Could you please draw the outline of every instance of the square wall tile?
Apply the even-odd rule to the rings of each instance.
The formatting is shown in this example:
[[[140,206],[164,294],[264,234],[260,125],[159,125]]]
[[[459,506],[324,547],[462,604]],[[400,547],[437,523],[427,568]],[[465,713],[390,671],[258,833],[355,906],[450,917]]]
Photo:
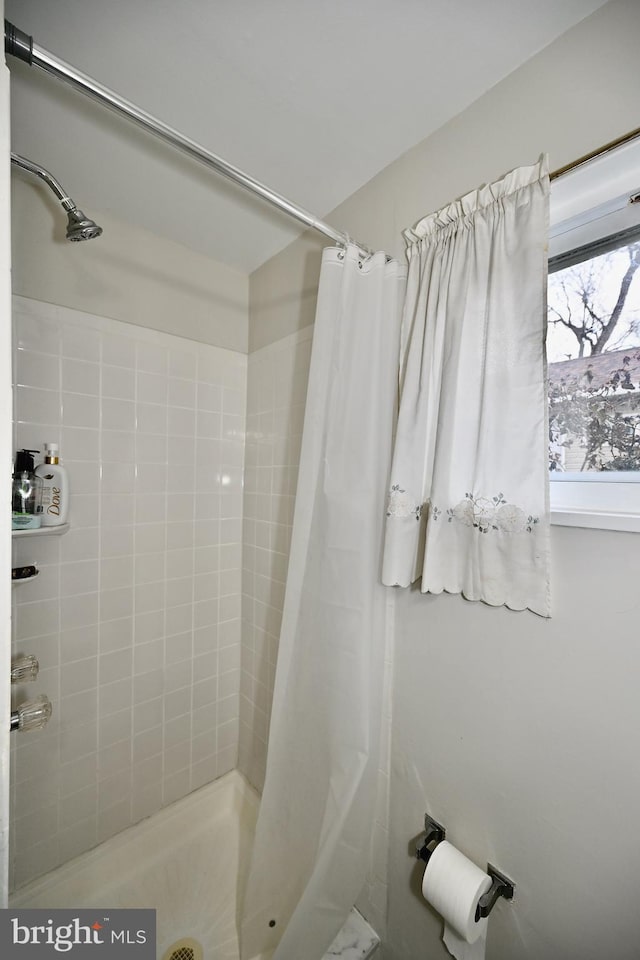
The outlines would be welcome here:
[[[15,297],[15,432],[18,444],[40,449],[46,439],[60,444],[71,487],[70,531],[63,537],[15,544],[14,562],[39,562],[42,575],[15,597],[14,652],[35,652],[41,663],[41,681],[55,704],[50,725],[29,743],[13,744],[12,795],[34,799],[21,807],[31,826],[12,831],[13,878],[26,882],[67,857],[83,851],[215,777],[237,751],[240,675],[238,634],[219,618],[238,613],[242,551],[242,484],[246,359],[229,351],[59,307]],[[230,651],[223,654],[224,678],[219,677],[218,636]],[[224,701],[218,718],[217,703],[222,693]]]

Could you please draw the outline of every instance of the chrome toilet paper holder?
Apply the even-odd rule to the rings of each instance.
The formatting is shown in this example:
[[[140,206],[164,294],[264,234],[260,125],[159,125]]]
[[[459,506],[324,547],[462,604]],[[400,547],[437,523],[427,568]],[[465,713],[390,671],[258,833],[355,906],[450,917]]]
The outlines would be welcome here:
[[[491,864],[487,865],[487,873],[491,879],[491,886],[487,892],[480,897],[476,908],[475,921],[488,917],[499,897],[509,900],[514,898],[515,885],[513,881]],[[425,833],[416,847],[416,858],[428,864],[430,858],[438,844],[445,839],[446,831],[444,826],[425,813]]]
[[[509,900],[514,898],[515,885],[509,878],[491,864],[487,864],[487,874],[491,877],[492,883],[488,891],[480,897],[476,908],[475,921],[478,922],[481,918],[488,917],[498,898],[503,898]]]
[[[425,814],[424,822],[425,826],[425,834],[416,848],[416,857],[427,864],[433,852],[438,843],[445,839],[446,831],[443,826],[427,814]]]

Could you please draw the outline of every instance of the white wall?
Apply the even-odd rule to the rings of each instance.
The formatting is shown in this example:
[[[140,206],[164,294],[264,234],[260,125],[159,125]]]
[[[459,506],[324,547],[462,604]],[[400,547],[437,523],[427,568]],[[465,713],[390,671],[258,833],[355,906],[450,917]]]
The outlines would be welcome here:
[[[517,881],[516,902],[499,904],[490,925],[487,956],[495,960],[589,960],[609,956],[622,960],[638,956],[636,926],[640,849],[638,828],[640,729],[636,678],[640,672],[640,649],[637,644],[639,537],[632,534],[554,528],[554,618],[548,623],[529,613],[514,614],[447,596],[425,597],[411,590],[399,594],[397,607],[389,865],[389,911],[385,955],[392,960],[443,959],[448,956],[439,939],[440,923],[417,893],[419,870],[410,854],[410,841],[419,833],[426,809],[447,825],[449,838],[483,866],[489,859]],[[328,217],[339,229],[401,256],[401,230],[453,198],[548,151],[552,170],[637,126],[637,38],[640,33],[640,5],[634,0],[616,0],[571,30],[357,192]],[[307,237],[265,265],[251,277],[250,343],[253,350],[312,323],[319,242]]]
[[[426,810],[446,825],[449,839],[479,864],[494,863],[516,880],[517,888],[514,904],[499,903],[489,925],[488,956],[494,960],[593,960],[604,957],[627,960],[637,957],[637,900],[640,848],[637,820],[640,785],[637,675],[640,664],[637,636],[639,605],[636,587],[640,548],[639,535],[558,528],[553,529],[554,617],[549,620],[466,602],[457,596],[424,597],[414,592],[402,596],[397,614],[392,775],[391,862],[388,958],[448,956],[438,941],[441,924],[419,897],[420,868],[407,855],[407,839],[419,831]]]
[[[65,241],[66,216],[50,189],[37,179],[12,167],[13,215],[13,293],[19,295],[147,327],[216,346],[246,352],[248,319],[248,279],[246,275],[139,227],[121,221],[91,207],[91,197],[77,197],[63,170],[51,170],[85,211],[104,228],[101,238],[79,243]],[[46,166],[45,157],[29,158]]]

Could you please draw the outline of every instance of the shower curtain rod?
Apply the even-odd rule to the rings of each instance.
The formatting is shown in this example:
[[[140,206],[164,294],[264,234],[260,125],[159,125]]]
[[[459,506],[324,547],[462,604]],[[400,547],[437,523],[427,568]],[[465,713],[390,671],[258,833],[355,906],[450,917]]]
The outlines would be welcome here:
[[[43,48],[36,45],[32,37],[5,19],[5,52],[62,80],[80,92],[128,119],[172,146],[240,186],[248,190],[306,226],[319,232],[341,245],[353,244],[367,256],[373,252],[370,248],[329,225],[305,209],[299,206],[158,119]],[[552,172],[549,177],[552,181],[595,158],[605,154],[617,147],[640,137],[639,127],[566,165]]]
[[[85,95],[122,115],[177,149],[242,187],[250,191],[305,225],[325,235],[340,245],[353,244],[362,252],[369,256],[373,252],[366,246],[354,240],[263,184],[139,107],[34,43],[32,37],[5,19],[5,52],[62,80]]]

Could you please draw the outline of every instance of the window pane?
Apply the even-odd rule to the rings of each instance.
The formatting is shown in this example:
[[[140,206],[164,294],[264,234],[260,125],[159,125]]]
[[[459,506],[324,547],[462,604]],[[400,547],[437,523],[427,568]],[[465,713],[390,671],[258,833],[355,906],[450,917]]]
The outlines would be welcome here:
[[[549,365],[550,471],[640,471],[640,240],[634,240],[603,254],[590,256],[587,248],[583,261],[549,274],[547,352]]]

